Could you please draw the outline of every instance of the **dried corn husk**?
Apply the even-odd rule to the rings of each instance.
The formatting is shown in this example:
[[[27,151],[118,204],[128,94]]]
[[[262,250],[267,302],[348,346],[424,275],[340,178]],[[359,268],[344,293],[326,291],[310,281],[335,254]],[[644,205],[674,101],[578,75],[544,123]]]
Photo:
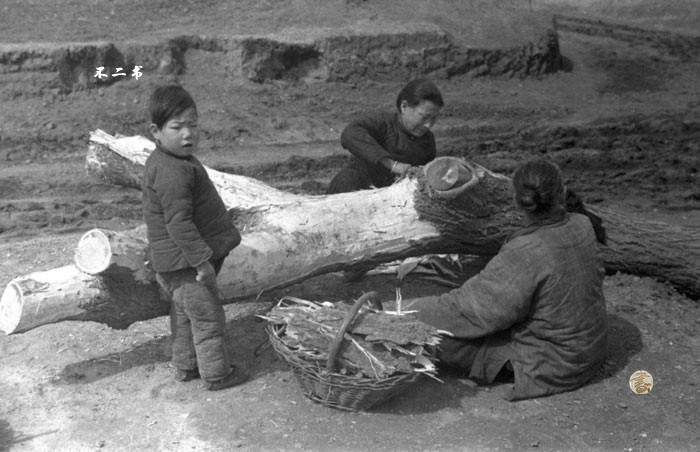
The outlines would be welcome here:
[[[399,373],[422,372],[433,377],[435,372],[434,357],[434,349],[441,339],[438,330],[418,320],[410,315],[399,316],[363,307],[349,326],[339,351],[337,360],[339,372],[373,378],[384,378]],[[279,339],[287,346],[307,354],[310,360],[327,361],[331,345],[350,309],[350,305],[343,303],[317,303],[286,296],[268,314],[259,316],[276,325],[284,325],[284,332]]]

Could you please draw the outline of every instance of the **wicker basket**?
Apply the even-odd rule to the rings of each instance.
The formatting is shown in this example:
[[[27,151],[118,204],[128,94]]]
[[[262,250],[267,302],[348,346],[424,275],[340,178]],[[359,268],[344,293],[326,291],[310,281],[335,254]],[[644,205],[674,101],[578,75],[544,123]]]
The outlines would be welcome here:
[[[362,306],[369,298],[376,296],[376,292],[369,292],[357,300],[345,319],[334,340],[326,362],[310,360],[308,356],[289,347],[281,341],[280,336],[284,334],[285,325],[267,324],[267,330],[271,344],[280,357],[284,359],[290,367],[305,395],[312,400],[330,407],[353,411],[363,411],[389,399],[401,392],[421,377],[420,373],[416,372],[396,374],[386,378],[371,378],[354,375],[346,375],[334,372],[335,361],[346,330],[357,314]]]

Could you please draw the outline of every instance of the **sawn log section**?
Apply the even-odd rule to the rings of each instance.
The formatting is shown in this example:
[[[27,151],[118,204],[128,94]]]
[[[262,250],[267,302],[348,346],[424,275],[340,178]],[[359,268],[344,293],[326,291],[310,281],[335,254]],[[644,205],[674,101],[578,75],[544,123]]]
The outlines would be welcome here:
[[[416,169],[398,183],[386,188],[325,196],[302,196],[279,191],[255,179],[208,170],[243,237],[242,243],[227,258],[219,276],[220,285],[227,301],[256,295],[265,290],[286,286],[316,275],[346,269],[358,263],[380,263],[429,253],[457,253],[493,256],[509,234],[521,224],[521,218],[513,204],[510,179],[477,165],[453,158],[440,158],[423,168]],[[101,322],[116,328],[125,328],[134,322],[167,314],[169,304],[162,300],[146,260],[145,227],[123,232],[93,230],[85,234],[77,246],[75,265],[19,277],[10,282],[0,301],[0,328],[8,334],[63,320],[89,320]],[[608,245],[602,248],[608,272],[622,271],[667,281],[694,298],[700,296],[700,232],[644,220],[599,208],[590,208],[603,218],[608,232]],[[101,131],[92,133],[86,164],[88,174],[108,182],[139,190],[143,165],[154,144],[142,137],[115,138]]]

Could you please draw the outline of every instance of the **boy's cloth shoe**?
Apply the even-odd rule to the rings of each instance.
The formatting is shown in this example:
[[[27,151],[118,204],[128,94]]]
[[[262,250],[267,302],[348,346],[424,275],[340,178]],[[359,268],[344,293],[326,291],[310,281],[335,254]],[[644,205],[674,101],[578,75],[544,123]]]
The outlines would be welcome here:
[[[199,371],[196,367],[195,369],[175,369],[174,376],[175,380],[181,382],[187,382],[200,377]]]
[[[224,389],[238,385],[246,381],[249,377],[248,372],[244,369],[238,367],[232,366],[232,370],[227,376],[222,379],[216,381],[210,382],[205,382],[204,389],[211,391],[215,391]]]

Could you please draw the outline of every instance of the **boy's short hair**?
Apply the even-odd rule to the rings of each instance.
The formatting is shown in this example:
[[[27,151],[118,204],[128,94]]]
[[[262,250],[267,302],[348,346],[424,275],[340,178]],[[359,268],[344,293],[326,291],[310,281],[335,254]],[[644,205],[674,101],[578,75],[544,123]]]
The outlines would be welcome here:
[[[196,105],[192,97],[187,90],[178,85],[172,84],[157,87],[152,94],[149,101],[149,109],[150,121],[160,130],[167,121],[174,116],[178,115],[190,108],[196,109]]]

